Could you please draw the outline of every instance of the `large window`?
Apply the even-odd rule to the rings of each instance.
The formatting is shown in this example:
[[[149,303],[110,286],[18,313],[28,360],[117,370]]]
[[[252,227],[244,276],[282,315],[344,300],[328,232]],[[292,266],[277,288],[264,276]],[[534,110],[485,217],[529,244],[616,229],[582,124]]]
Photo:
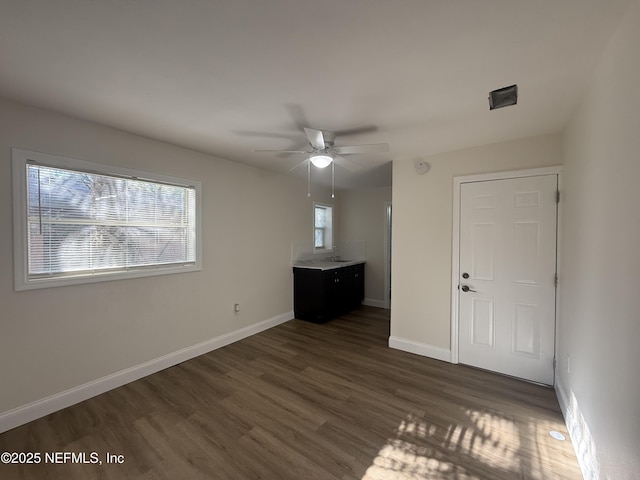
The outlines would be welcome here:
[[[188,271],[200,269],[198,210],[200,183],[32,152],[13,149],[16,264],[16,289],[23,289]]]
[[[333,208],[332,206],[314,203],[314,251],[319,252],[333,251]]]

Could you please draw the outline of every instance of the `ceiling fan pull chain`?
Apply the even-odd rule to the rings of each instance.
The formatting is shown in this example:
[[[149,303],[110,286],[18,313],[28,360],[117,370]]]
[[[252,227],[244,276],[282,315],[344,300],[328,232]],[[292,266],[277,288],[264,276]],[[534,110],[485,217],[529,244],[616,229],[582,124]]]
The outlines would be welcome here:
[[[332,199],[335,198],[335,175],[335,162],[332,162],[332,193],[331,197]]]
[[[308,186],[307,197],[309,197],[311,196],[310,191],[310,180],[311,162],[309,161],[307,161],[308,173]]]

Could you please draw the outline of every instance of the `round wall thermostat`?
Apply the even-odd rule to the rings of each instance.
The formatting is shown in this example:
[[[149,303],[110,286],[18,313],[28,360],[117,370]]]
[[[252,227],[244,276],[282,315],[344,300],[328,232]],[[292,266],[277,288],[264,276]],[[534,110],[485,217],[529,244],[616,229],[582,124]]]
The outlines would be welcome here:
[[[419,174],[424,174],[429,171],[430,167],[430,165],[425,161],[418,161],[415,165],[415,171]]]

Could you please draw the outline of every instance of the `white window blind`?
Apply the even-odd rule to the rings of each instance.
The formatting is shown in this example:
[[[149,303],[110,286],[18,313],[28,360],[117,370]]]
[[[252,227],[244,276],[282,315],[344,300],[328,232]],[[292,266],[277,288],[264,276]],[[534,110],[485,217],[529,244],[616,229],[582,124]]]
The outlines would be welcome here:
[[[314,243],[314,248],[325,248],[325,239],[326,217],[326,208],[317,206],[315,208],[315,220]]]
[[[314,204],[314,247],[315,251],[330,250],[333,244],[332,225],[333,222],[332,215],[333,206],[317,204]]]
[[[13,172],[14,264],[15,289],[19,290],[198,271],[202,269],[201,183],[196,181],[13,148],[12,152]]]
[[[157,265],[186,264],[195,262],[195,188],[65,169],[35,164],[27,164],[27,189],[28,277],[51,276],[148,267]]]

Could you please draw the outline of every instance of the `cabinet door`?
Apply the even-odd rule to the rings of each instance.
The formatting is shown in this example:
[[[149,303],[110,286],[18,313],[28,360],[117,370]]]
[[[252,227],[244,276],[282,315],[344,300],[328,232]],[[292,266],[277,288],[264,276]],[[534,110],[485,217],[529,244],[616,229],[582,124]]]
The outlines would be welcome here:
[[[341,277],[339,284],[339,300],[338,298],[340,313],[345,313],[353,307],[352,299],[353,295],[354,276],[353,266],[339,268]]]
[[[365,265],[363,264],[359,264],[352,267],[353,269],[353,277],[352,292],[351,297],[353,305],[359,305],[364,300],[365,292],[365,275],[364,277]]]
[[[330,317],[341,313],[343,300],[343,278],[342,269],[334,269],[325,271],[323,276],[324,300],[325,310]]]
[[[293,268],[294,278],[294,313],[296,318],[313,320],[322,316],[324,310],[323,289],[323,280],[322,271],[302,268]]]

